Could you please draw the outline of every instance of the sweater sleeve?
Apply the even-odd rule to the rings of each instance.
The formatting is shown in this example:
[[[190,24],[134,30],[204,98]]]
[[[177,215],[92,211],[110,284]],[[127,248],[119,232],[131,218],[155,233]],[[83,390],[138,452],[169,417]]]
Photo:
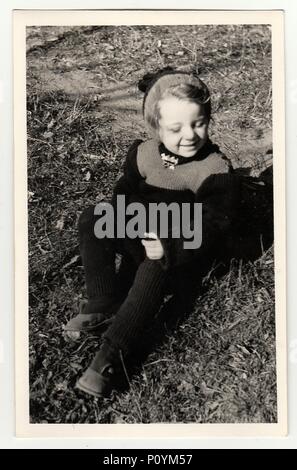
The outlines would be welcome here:
[[[202,260],[209,256],[213,256],[220,244],[227,235],[231,229],[238,212],[238,205],[240,197],[240,179],[233,174],[227,174],[218,174],[209,176],[196,193],[195,202],[202,203],[202,220],[197,222],[202,224],[202,242],[199,248],[185,248],[183,244],[189,240],[183,236],[182,227],[178,227],[180,235],[178,239],[172,236],[177,227],[173,227],[170,232],[168,238],[160,238],[164,251],[164,257],[159,260],[164,270],[193,261],[194,256]],[[198,229],[194,226],[196,222],[193,217],[190,221],[191,232]]]
[[[139,183],[143,178],[138,169],[137,162],[137,150],[142,140],[135,140],[131,146],[128,151],[123,170],[123,174],[117,182],[114,189],[112,199],[113,203],[115,200],[117,195],[129,195],[133,193],[137,192]]]

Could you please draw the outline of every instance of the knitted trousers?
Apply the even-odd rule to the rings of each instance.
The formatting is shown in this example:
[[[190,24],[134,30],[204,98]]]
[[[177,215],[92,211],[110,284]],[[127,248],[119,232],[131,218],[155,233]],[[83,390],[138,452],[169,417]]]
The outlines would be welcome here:
[[[104,335],[106,339],[125,353],[129,353],[134,344],[138,341],[146,325],[152,320],[162,304],[166,285],[168,278],[168,272],[163,269],[158,261],[145,258],[137,265],[130,253],[126,251],[124,239],[97,239],[94,233],[94,225],[96,221],[94,214],[94,207],[90,207],[83,212],[79,221],[79,228],[80,250],[85,273],[88,300],[87,312],[108,311],[112,304],[120,300],[122,303],[111,325]],[[115,254],[119,252],[122,256],[122,261],[118,274],[115,268]]]

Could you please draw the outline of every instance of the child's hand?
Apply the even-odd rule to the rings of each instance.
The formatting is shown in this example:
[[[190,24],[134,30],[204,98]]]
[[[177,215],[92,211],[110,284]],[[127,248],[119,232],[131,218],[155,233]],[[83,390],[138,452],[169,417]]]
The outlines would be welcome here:
[[[164,255],[164,250],[160,241],[155,233],[151,232],[149,233],[145,233],[144,236],[150,239],[144,239],[141,241],[145,249],[147,257],[152,260],[156,260],[161,259]]]

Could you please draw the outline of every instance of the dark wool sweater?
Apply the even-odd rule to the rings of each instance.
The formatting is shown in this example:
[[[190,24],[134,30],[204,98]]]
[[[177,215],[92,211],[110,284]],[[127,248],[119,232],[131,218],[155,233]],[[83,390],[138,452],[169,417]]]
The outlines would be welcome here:
[[[185,240],[182,235],[178,238],[171,237],[163,238],[158,234],[164,249],[164,257],[159,261],[164,269],[169,268],[193,261],[193,256],[198,256],[203,263],[203,258],[215,257],[217,252],[221,250],[236,225],[241,199],[241,180],[233,172],[230,162],[220,151],[219,147],[208,140],[201,150],[192,158],[188,159],[171,154],[169,160],[175,161],[174,169],[165,166],[161,154],[171,153],[152,139],[145,142],[137,140],[132,145],[128,153],[124,167],[124,173],[115,186],[112,201],[116,203],[116,196],[120,194],[126,196],[126,204],[133,202],[142,202],[146,207],[149,202],[181,203],[188,202],[192,203],[197,202],[202,203],[202,246],[196,250],[183,248]],[[139,240],[126,240],[129,251],[139,250]]]
[[[144,142],[139,140],[134,142],[129,150],[124,169],[124,174],[117,184],[114,192],[118,194],[134,195],[136,199],[143,200],[150,202],[167,202],[174,201],[181,202],[194,201],[194,196],[203,183],[210,175],[217,174],[226,174],[230,172],[231,164],[220,151],[217,145],[215,145],[209,140],[197,154],[191,158],[186,158],[174,155],[167,150],[162,144],[160,146],[156,141],[152,140]],[[178,161],[173,170],[165,166],[161,156],[166,153]]]

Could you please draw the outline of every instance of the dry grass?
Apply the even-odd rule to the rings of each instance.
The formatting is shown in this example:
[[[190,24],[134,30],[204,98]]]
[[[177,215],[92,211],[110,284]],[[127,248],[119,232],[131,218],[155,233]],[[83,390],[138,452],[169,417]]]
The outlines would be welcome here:
[[[171,332],[165,332],[165,337],[130,378],[131,386],[129,391],[114,394],[110,399],[100,400],[81,395],[73,388],[77,377],[84,370],[99,343],[99,338],[85,336],[80,344],[66,342],[62,334],[62,325],[73,315],[79,299],[85,296],[83,271],[78,254],[76,224],[78,215],[86,205],[110,196],[114,183],[120,174],[127,148],[135,138],[145,137],[140,114],[140,95],[134,84],[148,70],[169,65],[186,69],[197,68],[212,90],[214,114],[212,136],[232,158],[235,166],[261,166],[265,153],[271,149],[271,76],[270,31],[266,27],[252,26],[165,27],[73,28],[69,31],[37,28],[29,31],[28,52],[28,134],[30,305],[30,352],[31,422],[65,423],[240,422],[274,422],[276,418],[275,340],[274,333],[274,280],[272,250],[265,253],[261,259],[245,266],[234,265],[228,274],[217,280],[211,276],[205,280],[205,293],[197,299],[195,310]],[[152,327],[152,333],[158,328],[158,324]]]

